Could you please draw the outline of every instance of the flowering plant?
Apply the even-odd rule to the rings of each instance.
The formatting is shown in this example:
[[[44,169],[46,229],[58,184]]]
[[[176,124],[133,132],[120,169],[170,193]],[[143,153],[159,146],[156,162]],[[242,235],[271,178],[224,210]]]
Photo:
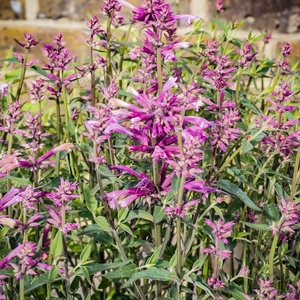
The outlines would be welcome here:
[[[290,299],[300,299],[299,270],[300,266],[299,205],[300,160],[299,97],[300,84],[297,64],[291,65],[289,57],[293,49],[287,43],[277,58],[265,58],[263,50],[271,35],[265,33],[242,40],[234,34],[243,23],[225,25],[218,19],[212,19],[221,30],[214,33],[214,38],[202,30],[203,20],[193,15],[175,15],[170,5],[161,0],[146,0],[137,8],[124,0],[103,0],[102,15],[87,21],[89,58],[81,65],[65,46],[62,33],[58,33],[52,44],[40,45],[31,34],[24,34],[25,42],[18,41],[25,53],[14,53],[14,58],[1,59],[3,65],[14,64],[21,66],[18,79],[8,76],[7,83],[0,79],[0,210],[0,299]],[[43,47],[48,63],[39,66],[33,61],[28,62],[28,54],[33,47]],[[177,33],[177,20],[183,20],[192,27],[185,37]],[[30,85],[24,85],[29,73],[34,71],[39,74]],[[218,0],[216,4],[218,17],[227,8]],[[132,16],[127,21],[122,14],[125,9]],[[24,102],[23,95],[31,97],[29,102]]]

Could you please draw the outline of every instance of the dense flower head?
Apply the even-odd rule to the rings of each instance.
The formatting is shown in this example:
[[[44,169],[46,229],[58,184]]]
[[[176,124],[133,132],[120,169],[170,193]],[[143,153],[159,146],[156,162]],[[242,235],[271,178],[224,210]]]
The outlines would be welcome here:
[[[104,35],[105,35],[105,31],[103,30],[102,26],[99,22],[98,18],[95,16],[93,16],[91,20],[86,20],[86,25],[90,30],[89,34],[90,38],[87,42],[90,46],[94,46],[96,45],[94,42],[94,37],[99,34]]]
[[[216,3],[216,8],[218,12],[223,12],[225,10],[225,6],[222,0],[217,0]]]
[[[225,285],[225,283],[221,280],[217,278],[216,278],[213,276],[211,276],[208,280],[208,285],[213,287],[214,290],[217,290],[224,287]]]
[[[18,264],[13,263],[11,262],[10,264],[13,269],[13,271],[15,274],[16,279],[19,280],[23,274],[34,275],[37,273],[33,270],[39,260],[39,258],[34,259],[33,257],[34,257],[36,253],[37,247],[36,243],[32,242],[24,242],[23,244],[19,244],[19,246],[15,249],[19,249],[16,253],[16,255],[19,259],[19,260]]]
[[[45,66],[46,68],[50,70],[51,73],[56,72],[64,71],[68,69],[68,65],[75,59],[75,56],[70,56],[70,50],[65,48],[62,42],[63,37],[61,33],[57,33],[59,34],[54,38],[53,43],[54,44],[45,44],[44,47],[45,50],[49,61]]]
[[[283,50],[281,54],[282,56],[286,57],[290,55],[291,54],[291,50],[292,50],[289,43],[285,43],[284,47],[283,45]]]
[[[145,5],[138,6],[133,10],[133,14],[132,21],[140,23],[143,25],[152,26],[157,29],[165,32],[166,36],[169,40],[174,39],[174,34],[176,30],[176,19],[171,9],[171,6],[162,0],[144,0]]]
[[[264,43],[267,44],[269,43],[271,38],[272,38],[272,33],[270,32],[268,33],[266,33],[262,40],[263,40]]]
[[[247,45],[246,43],[242,49],[238,48],[238,50],[237,50],[239,54],[242,58],[243,59],[238,61],[241,67],[248,67],[250,65],[257,53],[255,53],[251,51],[252,49],[251,44],[247,43]]]
[[[92,115],[92,119],[85,121],[84,122],[84,126],[86,130],[86,131],[81,134],[89,138],[95,143],[99,145],[101,145],[103,141],[107,140],[107,139],[109,135],[105,131],[110,124],[114,124],[115,123],[111,116],[111,111],[110,107],[100,103],[98,104],[99,108],[96,108],[92,106],[88,106],[87,108],[90,112]]]
[[[28,186],[25,190],[20,193],[19,195],[22,199],[22,208],[30,209],[38,211],[36,210],[38,210],[37,206],[39,198],[41,194],[41,192],[37,192],[30,186]]]
[[[29,33],[25,33],[24,36],[25,42],[20,42],[16,40],[19,45],[26,49],[29,49],[34,47],[38,44],[37,40],[36,42],[33,35]]]
[[[214,59],[213,60],[212,62],[216,65],[212,67],[214,68],[209,68],[208,66],[204,69],[202,70],[202,74],[205,80],[206,80],[211,84],[218,90],[221,91],[228,87],[232,85],[232,82],[230,80],[234,77],[230,74],[236,71],[236,67],[232,66],[232,62],[230,61],[226,55],[218,54],[213,55],[210,56]]]
[[[271,280],[267,279],[265,280],[261,278],[259,278],[259,289],[254,289],[255,293],[256,292],[258,299],[265,300],[276,300],[282,298],[284,298],[284,296],[280,296],[279,297],[278,292],[275,287],[274,289],[273,283]]]
[[[241,133],[241,130],[240,130],[236,128],[237,124],[237,122],[240,118],[238,110],[228,110],[230,111],[226,111],[221,117],[221,120],[216,120],[215,124],[216,125],[212,127],[212,131],[211,133],[213,138],[211,144],[213,146],[215,146],[219,148],[224,152],[226,152],[227,148],[232,142],[233,141],[237,139]]]
[[[35,100],[41,103],[44,98],[45,86],[45,80],[41,78],[39,79],[38,79],[34,82],[30,83],[32,84],[32,87],[30,91],[31,96],[32,100]]]
[[[216,222],[214,222],[206,218],[205,223],[213,229],[212,234],[215,234],[217,240],[220,240],[224,242],[222,243],[228,244],[229,242],[227,238],[229,231],[230,233],[235,222],[225,222],[224,220],[220,219]]]
[[[222,250],[217,248],[213,245],[209,245],[210,248],[205,248],[204,247],[203,252],[211,254],[221,260],[223,260],[229,258],[230,258],[231,254],[232,251],[228,250]]]
[[[280,239],[284,242],[286,241],[287,237],[287,235],[292,234],[296,231],[291,227],[299,223],[300,219],[300,214],[299,205],[292,201],[287,200],[283,198],[281,198],[281,200],[279,204],[278,203],[278,207],[282,215],[278,225],[274,223],[270,227],[273,231],[273,235],[278,232],[280,233]]]
[[[296,283],[296,287],[292,286],[294,285],[288,284],[289,290],[289,291],[286,295],[286,299],[289,300],[299,300],[300,298],[300,281],[299,279]]]
[[[73,194],[76,188],[77,184],[76,182],[72,183],[68,181],[61,178],[60,185],[56,188],[56,192],[49,193],[48,196],[53,202],[56,207],[62,207],[60,206],[65,205],[70,201],[79,197],[79,195],[75,194]]]
[[[7,113],[6,114],[1,111],[0,112],[0,116],[3,121],[4,121],[2,126],[0,122],[0,131],[3,131],[8,133],[13,134],[17,133],[16,128],[17,127],[16,124],[22,117],[21,105],[19,101],[16,101],[11,104],[8,105]]]
[[[110,18],[112,19],[115,18],[116,14],[115,13],[120,11],[121,10],[121,6],[118,0],[103,0],[103,5],[101,11]]]
[[[181,207],[175,207],[171,205],[166,207],[165,206],[165,210],[167,215],[171,215],[172,217],[176,217],[185,218],[185,216],[188,210],[197,205],[200,201],[201,200],[193,200],[186,203]]]

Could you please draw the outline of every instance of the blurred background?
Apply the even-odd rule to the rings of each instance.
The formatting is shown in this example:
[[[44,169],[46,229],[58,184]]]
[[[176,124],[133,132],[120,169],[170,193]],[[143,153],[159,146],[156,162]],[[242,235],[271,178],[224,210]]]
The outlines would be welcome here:
[[[13,39],[23,40],[23,33],[32,33],[38,41],[42,44],[51,42],[53,36],[60,32],[62,33],[66,42],[68,47],[79,57],[85,55],[86,47],[81,40],[84,39],[85,19],[90,18],[95,15],[99,18],[105,18],[100,13],[102,2],[101,0],[0,0],[0,59],[9,56],[9,49],[15,51],[23,51]],[[275,57],[284,43],[288,41],[293,49],[292,61],[300,60],[300,0],[223,0],[226,10],[220,13],[220,19],[229,22],[230,20],[239,22],[245,18],[245,23],[242,28],[246,37],[250,28],[257,34],[261,32],[268,32],[272,33],[272,39],[266,48],[267,54],[271,57]],[[217,13],[216,6],[217,0],[169,0],[176,14],[193,14],[205,19],[204,26],[208,26],[211,16],[215,17]],[[35,51],[31,55],[43,60],[40,51],[37,46]],[[143,4],[143,0],[127,0],[135,6]],[[130,16],[130,11],[126,8],[122,8],[122,14]],[[182,23],[182,34],[186,29]]]

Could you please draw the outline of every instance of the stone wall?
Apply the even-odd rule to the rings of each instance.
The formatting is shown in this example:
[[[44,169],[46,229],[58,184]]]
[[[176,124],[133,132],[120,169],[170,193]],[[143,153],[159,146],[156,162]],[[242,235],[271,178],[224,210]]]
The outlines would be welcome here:
[[[21,51],[14,39],[22,40],[24,33],[28,32],[33,33],[37,40],[43,43],[48,43],[52,40],[52,36],[58,32],[62,32],[69,48],[74,51],[76,55],[81,56],[85,55],[86,49],[84,45],[79,39],[84,37],[85,24],[84,20],[94,15],[101,17],[99,13],[102,5],[102,0],[0,0],[0,58],[6,56],[9,48],[13,47],[14,51]],[[220,14],[220,18],[226,21],[237,21],[246,20],[243,26],[246,35],[247,31],[251,28],[259,33],[266,31],[272,32],[273,36],[272,42],[267,47],[268,54],[274,57],[281,44],[289,41],[294,49],[294,59],[300,59],[300,0],[222,0],[228,9]],[[211,16],[216,16],[215,0],[167,0],[174,5],[175,13],[190,14],[195,14],[205,19],[206,26]],[[128,0],[134,5],[142,4],[142,0]],[[32,57],[40,53],[32,51]],[[186,29],[182,28],[183,33]]]

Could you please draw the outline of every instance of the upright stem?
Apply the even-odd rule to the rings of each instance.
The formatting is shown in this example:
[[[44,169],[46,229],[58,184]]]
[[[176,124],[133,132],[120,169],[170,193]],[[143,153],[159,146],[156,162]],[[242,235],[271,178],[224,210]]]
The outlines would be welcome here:
[[[157,73],[158,79],[157,77],[158,83],[158,94],[160,94],[162,90],[163,81],[162,80],[162,66],[161,53],[161,49],[162,48],[158,47],[157,52]]]
[[[247,264],[247,256],[248,258],[247,251],[247,245],[248,244],[244,243],[243,248],[243,266],[246,266]],[[243,279],[243,283],[244,289],[245,294],[248,294],[248,278],[246,275]]]
[[[95,72],[93,68],[93,48],[91,45],[90,50],[90,63],[91,71],[90,70],[91,77],[91,105],[94,106],[95,106],[96,102],[96,98],[95,81]]]
[[[24,57],[24,61],[22,66],[22,70],[20,80],[19,82],[16,96],[15,101],[18,101],[19,100],[22,89],[23,84],[24,82],[26,70],[27,66],[26,67],[28,54],[29,53],[29,49],[26,49],[25,55]]]
[[[289,200],[292,201],[297,190],[299,183],[300,177],[299,173],[300,157],[300,146],[297,151],[296,159],[294,168],[293,175],[291,191],[290,195]]]
[[[58,97],[56,97],[56,108],[57,126],[57,145],[59,145],[61,140],[61,117],[60,106],[60,102]],[[60,170],[60,166],[59,153],[57,153],[56,156],[56,166],[55,164],[56,170],[56,175],[59,175]]]
[[[269,268],[270,280],[273,281],[274,273],[274,260],[275,252],[279,236],[277,232],[273,238],[273,240],[270,252],[269,259]]]
[[[240,66],[238,69],[238,74],[236,87],[235,102],[238,103],[239,95],[240,85],[242,73],[242,69]]]
[[[7,155],[11,155],[12,154],[13,140],[14,123],[11,123],[10,131],[8,139],[8,146]],[[7,192],[9,192],[11,188],[11,179],[8,178],[7,181]],[[12,205],[8,206],[7,211],[10,218],[12,218]]]
[[[68,299],[72,299],[73,298],[72,295],[70,283],[69,273],[68,266],[69,262],[68,257],[67,246],[64,234],[62,234],[62,242],[64,254],[65,258],[64,259],[65,282],[66,286],[67,297]],[[61,224],[61,228],[63,229],[65,225],[66,217],[65,204],[63,204],[61,208],[61,215],[62,219]]]
[[[111,57],[110,41],[111,37],[111,30],[110,32],[111,26],[111,21],[113,21],[109,18],[108,18],[106,34],[107,32],[107,41],[106,58],[107,62],[106,73],[106,77],[105,82],[107,87],[110,83],[110,82],[112,75]]]

